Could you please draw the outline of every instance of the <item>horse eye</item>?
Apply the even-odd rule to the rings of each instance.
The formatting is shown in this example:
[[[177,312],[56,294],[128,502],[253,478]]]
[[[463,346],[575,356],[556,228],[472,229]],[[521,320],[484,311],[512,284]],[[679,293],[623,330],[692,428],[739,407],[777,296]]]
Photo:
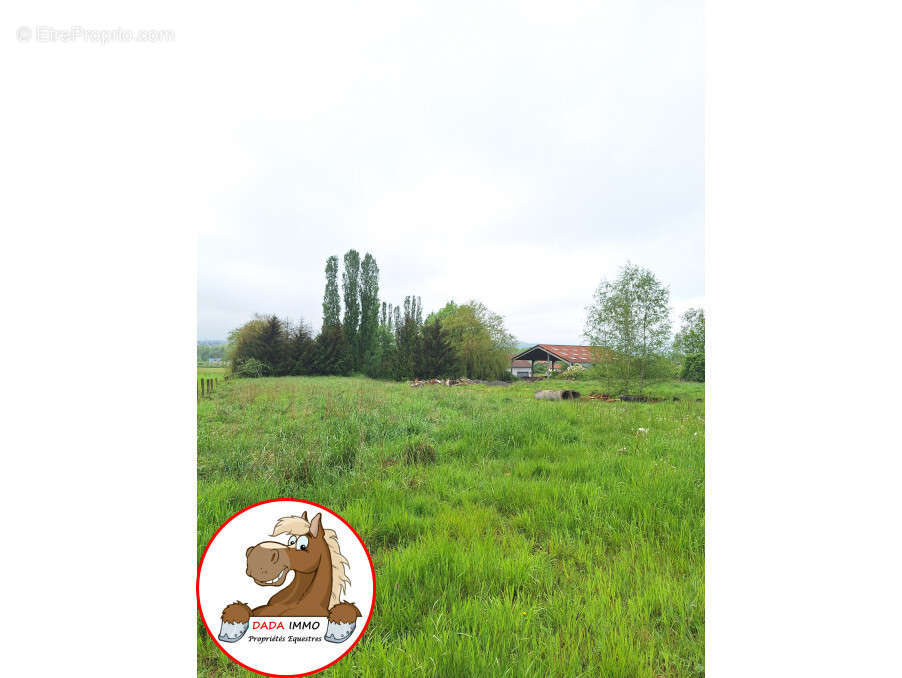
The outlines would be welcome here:
[[[308,546],[309,541],[307,536],[302,536],[297,539],[297,549],[302,550],[306,550]]]
[[[294,545],[298,538],[295,536],[291,536],[288,540],[288,544],[289,546]]]

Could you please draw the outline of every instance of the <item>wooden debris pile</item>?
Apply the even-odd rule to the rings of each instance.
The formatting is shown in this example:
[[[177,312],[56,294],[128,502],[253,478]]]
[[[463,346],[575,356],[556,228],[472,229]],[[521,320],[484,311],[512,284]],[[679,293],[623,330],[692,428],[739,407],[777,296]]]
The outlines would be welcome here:
[[[471,385],[506,386],[511,385],[509,383],[500,381],[490,381],[471,379],[464,377],[456,379],[440,379],[436,378],[425,380],[416,379],[407,383],[411,388],[415,388],[424,386],[439,385],[450,386]]]
[[[629,395],[623,394],[618,396],[614,396],[605,393],[591,392],[586,398],[590,400],[599,400],[605,402],[631,402],[654,403],[663,402],[667,399],[651,397],[644,395]],[[672,397],[674,402],[680,401],[678,397]]]

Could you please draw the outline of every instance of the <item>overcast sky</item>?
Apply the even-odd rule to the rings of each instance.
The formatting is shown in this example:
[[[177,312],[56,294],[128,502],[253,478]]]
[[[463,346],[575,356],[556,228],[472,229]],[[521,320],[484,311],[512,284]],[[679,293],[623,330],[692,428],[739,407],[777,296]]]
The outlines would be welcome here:
[[[380,299],[399,304],[407,294],[421,295],[426,313],[449,301],[479,300],[504,317],[508,328],[521,342],[581,344],[586,309],[601,278],[614,276],[627,260],[649,268],[670,288],[674,317],[704,299],[704,118],[702,2],[616,2],[596,3],[483,3],[377,4],[344,16],[333,7],[312,8],[303,21],[250,32],[247,48],[218,64],[214,84],[227,94],[215,118],[218,149],[207,177],[214,225],[203,228],[198,245],[198,338],[221,339],[256,313],[273,313],[320,327],[325,259],[351,248],[374,254],[380,269]]]

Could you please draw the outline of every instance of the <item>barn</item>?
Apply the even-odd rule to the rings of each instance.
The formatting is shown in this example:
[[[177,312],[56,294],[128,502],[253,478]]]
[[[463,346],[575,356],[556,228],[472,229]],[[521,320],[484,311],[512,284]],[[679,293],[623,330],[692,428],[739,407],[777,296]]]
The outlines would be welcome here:
[[[511,374],[520,377],[532,377],[536,361],[549,363],[549,372],[555,371],[556,367],[568,366],[576,364],[586,367],[596,362],[595,353],[598,349],[590,346],[572,345],[558,345],[538,344],[511,357]]]

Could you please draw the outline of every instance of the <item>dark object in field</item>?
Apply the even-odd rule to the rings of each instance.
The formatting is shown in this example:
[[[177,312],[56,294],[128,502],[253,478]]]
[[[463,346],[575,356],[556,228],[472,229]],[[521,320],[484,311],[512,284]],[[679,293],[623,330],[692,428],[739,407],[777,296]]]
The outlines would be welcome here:
[[[535,399],[540,400],[556,401],[559,400],[574,400],[580,398],[580,393],[572,390],[540,390],[535,393]]]
[[[702,398],[698,398],[697,397],[696,402],[703,402],[703,399]]]
[[[620,395],[619,397],[621,401],[628,402],[647,402],[649,397],[642,395]]]
[[[672,400],[674,401],[672,402],[678,402],[680,399],[678,397],[674,396]]]

